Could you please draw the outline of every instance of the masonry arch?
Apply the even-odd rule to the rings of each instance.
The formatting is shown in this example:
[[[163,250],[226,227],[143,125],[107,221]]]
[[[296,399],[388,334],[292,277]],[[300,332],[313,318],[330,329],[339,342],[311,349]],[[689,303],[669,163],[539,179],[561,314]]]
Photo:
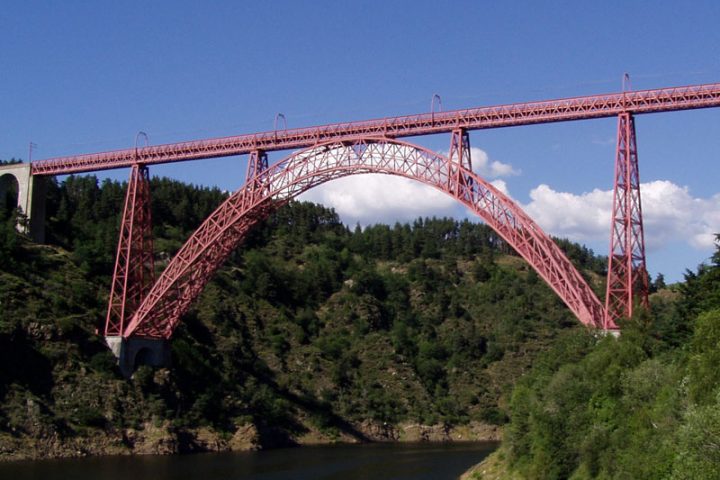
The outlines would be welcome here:
[[[303,192],[328,181],[351,175],[374,173],[402,176],[424,183],[450,195],[481,218],[515,249],[558,295],[581,322],[588,326],[601,328],[604,310],[596,295],[553,240],[509,198],[475,173],[442,155],[409,143],[385,138],[359,138],[320,144],[294,153],[250,179],[213,212],[194,233],[171,261],[137,310],[123,333],[123,337],[170,338],[181,318],[215,272],[242,241],[250,229],[280,207]]]
[[[19,182],[15,175],[8,173],[0,175],[0,211],[4,215],[12,211],[18,207],[20,203],[19,194]]]
[[[31,173],[31,165],[27,163],[12,163],[0,165],[0,209],[13,208],[18,208],[23,215],[22,220],[18,225],[19,230],[29,235],[34,240],[38,242],[44,242],[45,191],[46,185],[42,178],[34,177]]]

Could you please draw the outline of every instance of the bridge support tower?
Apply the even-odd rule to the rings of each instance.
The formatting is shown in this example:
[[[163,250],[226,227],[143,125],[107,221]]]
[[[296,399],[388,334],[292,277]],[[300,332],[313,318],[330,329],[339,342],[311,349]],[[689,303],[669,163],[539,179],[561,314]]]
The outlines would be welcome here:
[[[467,171],[472,172],[471,150],[469,136],[467,130],[463,128],[457,128],[452,131],[450,148],[448,158],[450,171],[448,177],[451,183],[450,190],[455,191],[458,195],[463,189],[463,187],[471,187],[472,180],[462,173],[464,168]]]
[[[649,284],[646,263],[638,162],[634,116],[628,112],[622,112],[618,118],[618,133],[610,245],[605,307],[604,330],[618,330],[617,321],[623,318],[631,318],[637,305],[645,308],[649,307],[648,296]]]
[[[116,356],[121,370],[125,376],[130,376],[137,365],[169,366],[170,360],[169,342],[161,337],[125,337],[127,322],[133,315],[147,295],[155,280],[150,198],[149,172],[146,166],[135,163],[132,167],[127,189],[120,229],[115,267],[112,282],[104,333],[108,345]]]

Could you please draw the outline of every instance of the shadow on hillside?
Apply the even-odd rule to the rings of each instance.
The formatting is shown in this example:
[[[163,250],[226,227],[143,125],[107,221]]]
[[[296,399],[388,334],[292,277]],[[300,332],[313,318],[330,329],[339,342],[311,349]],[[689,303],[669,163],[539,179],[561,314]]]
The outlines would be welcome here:
[[[12,384],[19,384],[26,388],[36,395],[45,396],[50,393],[54,385],[52,373],[52,365],[49,359],[35,348],[23,332],[17,329],[14,333],[0,335],[0,401],[4,400],[8,390]]]
[[[255,378],[260,383],[270,388],[274,394],[313,417],[322,419],[323,427],[334,428],[360,442],[370,442],[369,438],[345,419],[333,412],[329,404],[307,394],[298,394],[280,386],[276,381],[274,372],[268,367],[255,350],[251,340],[252,336],[245,322],[240,322],[238,326],[242,340],[242,348],[254,360],[244,365],[245,373]],[[261,438],[261,444],[265,446],[276,446],[297,445],[290,434],[298,434],[307,433],[308,429],[287,414],[284,419],[289,424],[289,428],[285,425],[281,428],[267,425],[262,417],[255,417],[256,424],[258,424]]]
[[[322,418],[325,427],[332,427],[360,442],[367,442],[372,441],[367,436],[357,429],[349,422],[332,411],[331,407],[326,403],[313,397],[306,395],[299,395],[279,386],[272,376],[262,372],[248,372],[253,376],[272,389],[274,393],[313,416]],[[301,426],[302,431],[307,430]]]

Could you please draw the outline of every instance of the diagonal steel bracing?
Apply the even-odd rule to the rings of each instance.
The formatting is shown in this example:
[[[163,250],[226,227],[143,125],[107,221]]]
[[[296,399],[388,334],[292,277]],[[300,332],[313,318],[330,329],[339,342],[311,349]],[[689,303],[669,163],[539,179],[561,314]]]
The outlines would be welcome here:
[[[618,116],[618,133],[610,243],[610,247],[606,293],[604,328],[608,329],[617,328],[618,319],[632,317],[636,302],[646,309],[649,305],[648,298],[648,277],[646,263],[638,161],[634,117],[625,111]]]
[[[169,338],[186,311],[216,270],[243,240],[251,228],[291,199],[309,189],[328,181],[354,174],[378,173],[407,177],[434,187],[452,196],[477,214],[526,260],[560,297],[581,322],[589,326],[600,328],[604,317],[603,306],[589,286],[555,243],[510,199],[470,170],[469,143],[465,132],[459,130],[451,142],[451,159],[408,143],[382,138],[359,138],[321,144],[294,154],[262,171],[252,167],[255,173],[200,226],[169,264],[137,310],[123,333],[123,337],[136,336],[158,338]],[[251,164],[262,163],[261,155],[257,155]]]
[[[105,336],[121,336],[126,326],[126,322],[135,312],[145,298],[154,282],[154,265],[150,200],[149,173],[147,167],[135,163],[131,170],[121,222],[116,259],[106,319]]]
[[[634,118],[638,114],[720,106],[720,84],[716,83],[476,108],[268,132],[37,161],[31,164],[32,175],[53,175],[133,166],[126,201],[106,325],[106,335],[137,335],[166,338],[223,259],[239,244],[249,229],[289,199],[314,186],[341,176],[362,173],[386,173],[416,179],[446,192],[474,210],[523,256],[560,296],[583,323],[607,329],[617,328],[617,319],[632,316],[635,301],[647,307],[648,279],[646,269]],[[607,117],[619,115],[614,201],[605,309],[558,248],[519,208],[472,172],[468,130]],[[147,170],[143,165],[235,155],[249,153],[248,183],[228,200],[197,230],[150,291],[153,275]],[[393,138],[451,132],[451,143],[448,159]],[[310,147],[291,156],[269,168],[266,151]]]
[[[618,116],[624,112],[638,114],[715,107],[720,106],[720,83],[616,93],[552,100],[521,103],[401,116],[301,128],[269,131],[229,137],[207,139],[108,152],[72,156],[31,162],[32,175],[56,175],[128,167],[139,161],[145,165],[247,154],[256,151],[271,151],[297,149],[341,139],[364,137],[403,138],[411,136],[453,132],[458,129],[472,130]]]

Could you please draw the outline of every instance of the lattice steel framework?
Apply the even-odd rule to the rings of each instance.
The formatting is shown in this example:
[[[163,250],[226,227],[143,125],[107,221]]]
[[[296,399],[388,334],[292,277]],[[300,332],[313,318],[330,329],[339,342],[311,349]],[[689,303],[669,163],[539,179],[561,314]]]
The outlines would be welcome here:
[[[463,164],[422,148],[403,142],[381,138],[359,138],[325,143],[293,154],[252,177],[205,220],[169,264],[138,309],[123,333],[123,337],[136,336],[155,338],[169,338],[183,315],[216,270],[245,237],[251,228],[291,199],[309,189],[328,181],[350,175],[372,173],[396,175],[414,179],[448,193],[477,214],[526,260],[561,298],[583,324],[599,328],[603,327],[604,309],[594,293],[556,244],[510,199],[470,170],[469,145],[465,134],[459,130],[452,142],[451,154]]]
[[[258,150],[253,150],[250,154],[248,162],[246,177],[247,183],[246,195],[254,196],[262,194],[267,186],[264,175],[268,168],[268,157],[265,152]]]
[[[149,172],[146,166],[136,164],[132,167],[127,189],[121,224],[116,260],[109,301],[105,329],[105,336],[121,336],[128,320],[142,303],[154,282],[154,264],[150,199]]]
[[[127,167],[137,162],[147,165],[171,162],[246,154],[256,151],[271,151],[303,148],[334,140],[363,137],[403,138],[411,136],[451,132],[460,128],[471,130],[617,116],[624,112],[635,114],[713,107],[720,106],[720,83],[617,93],[544,101],[522,103],[402,116],[355,122],[350,122],[294,129],[279,130],[228,137],[152,146],[142,148],[58,158],[31,162],[32,175],[55,175]]]
[[[449,193],[471,207],[517,249],[556,291],[584,324],[613,329],[618,318],[632,315],[633,297],[638,295],[640,304],[647,305],[647,284],[633,115],[639,114],[720,106],[720,83],[716,83],[494,106],[430,113],[267,132],[36,161],[31,163],[32,175],[55,175],[127,167],[133,168],[125,206],[106,325],[106,336],[138,334],[151,337],[169,337],[175,324],[219,264],[242,239],[248,229],[294,195],[324,181],[355,173],[387,173],[417,179]],[[606,298],[607,313],[572,267],[540,230],[512,202],[472,173],[468,136],[470,130],[607,117],[620,115],[616,182]],[[236,155],[249,153],[248,183],[216,211],[193,236],[145,298],[153,277],[152,247],[146,165]],[[450,154],[441,167],[437,155],[392,139],[452,131]],[[410,148],[433,161],[415,158],[408,164],[400,164],[377,151],[382,144],[387,148]],[[281,166],[268,167],[266,152],[311,147],[284,160]],[[384,166],[367,159],[368,151],[389,161]],[[357,165],[342,167],[341,155],[358,160]],[[337,163],[322,168],[328,156]],[[132,329],[126,325],[132,315]],[[537,232],[535,237],[523,232]],[[170,319],[163,324],[162,315]]]
[[[604,322],[604,328],[617,328],[616,324],[619,319],[632,317],[636,301],[645,308],[649,307],[648,296],[648,277],[646,265],[639,172],[634,118],[632,114],[625,112],[618,116],[618,133],[610,245],[605,309],[606,315]]]
[[[452,131],[451,138],[451,142],[448,156],[450,172],[448,178],[450,182],[448,186],[448,191],[457,191],[456,186],[468,186],[473,181],[462,173],[466,171],[472,172],[472,166],[469,135],[466,129],[460,128]]]

